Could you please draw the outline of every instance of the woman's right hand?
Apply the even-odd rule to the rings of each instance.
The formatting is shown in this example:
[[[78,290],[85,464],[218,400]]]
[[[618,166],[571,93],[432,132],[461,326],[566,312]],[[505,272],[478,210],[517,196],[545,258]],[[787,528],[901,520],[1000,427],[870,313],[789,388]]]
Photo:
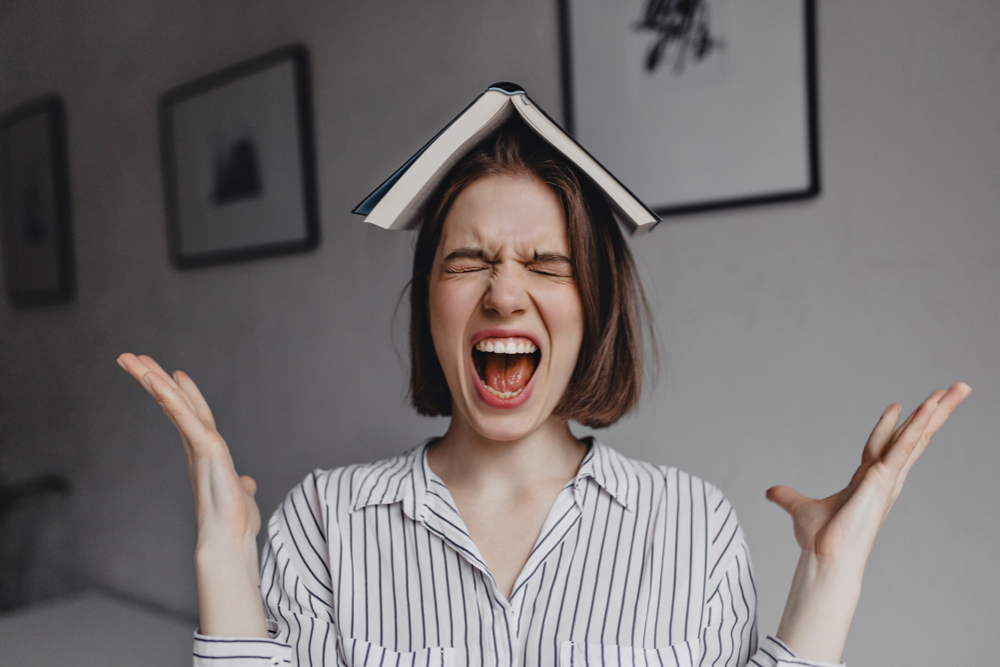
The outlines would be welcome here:
[[[194,382],[181,370],[168,375],[150,356],[125,353],[118,358],[118,363],[153,396],[181,435],[193,494],[197,528],[196,567],[202,635],[268,637],[260,594],[256,537],[261,525],[260,513],[254,498],[256,483],[251,477],[238,475],[227,445],[218,432],[210,409]]]

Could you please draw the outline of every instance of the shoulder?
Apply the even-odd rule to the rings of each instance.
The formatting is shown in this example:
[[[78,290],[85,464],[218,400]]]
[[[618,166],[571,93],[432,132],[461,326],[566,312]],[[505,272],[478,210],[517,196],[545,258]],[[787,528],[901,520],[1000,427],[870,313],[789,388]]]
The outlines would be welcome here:
[[[650,463],[630,458],[594,439],[594,456],[595,480],[604,475],[604,486],[611,493],[639,511],[660,514],[665,521],[674,521],[669,517],[682,517],[682,521],[691,526],[693,532],[704,536],[710,551],[727,554],[731,551],[742,547],[744,539],[734,508],[718,486],[672,466]]]
[[[749,554],[745,537],[732,505],[719,487],[696,476],[672,466],[654,464],[629,458],[604,445],[599,445],[602,449],[595,450],[595,455],[602,454],[609,458],[609,468],[615,467],[630,471],[635,484],[631,499],[640,515],[649,513],[650,523],[659,526],[664,534],[664,539],[676,542],[683,537],[703,552],[706,565],[705,576],[710,590],[714,590],[732,567],[749,567]]]
[[[352,464],[329,469],[314,469],[298,484],[290,490],[275,513],[275,517],[280,516],[282,521],[289,522],[292,514],[297,518],[306,511],[313,515],[319,525],[324,525],[368,504],[392,502],[405,491],[406,482],[423,452],[425,441],[401,454],[369,463]]]
[[[624,487],[626,482],[617,481],[622,478],[635,487],[631,492],[631,499],[645,503],[652,499],[655,504],[678,502],[697,509],[706,515],[715,515],[727,512],[731,507],[719,487],[694,475],[669,465],[655,464],[627,457],[613,448],[594,439],[594,467],[603,471],[611,487],[618,486]]]
[[[300,497],[332,509],[349,511],[400,489],[402,478],[410,475],[415,459],[423,450],[424,442],[399,455],[367,463],[352,464],[329,469],[315,469],[287,493],[285,505]]]

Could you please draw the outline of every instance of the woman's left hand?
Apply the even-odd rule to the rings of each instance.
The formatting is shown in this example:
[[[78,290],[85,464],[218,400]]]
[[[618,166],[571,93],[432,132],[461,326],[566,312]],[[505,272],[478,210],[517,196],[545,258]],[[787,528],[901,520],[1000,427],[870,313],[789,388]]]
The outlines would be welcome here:
[[[887,408],[872,432],[863,451],[861,464],[846,487],[837,493],[822,499],[807,498],[789,487],[779,486],[768,489],[767,498],[785,509],[793,519],[796,540],[803,551],[813,554],[820,563],[864,566],[879,531],[890,509],[900,493],[909,470],[924,451],[932,438],[959,404],[972,392],[966,383],[956,383],[948,391],[936,390],[897,428],[901,405],[893,404]]]

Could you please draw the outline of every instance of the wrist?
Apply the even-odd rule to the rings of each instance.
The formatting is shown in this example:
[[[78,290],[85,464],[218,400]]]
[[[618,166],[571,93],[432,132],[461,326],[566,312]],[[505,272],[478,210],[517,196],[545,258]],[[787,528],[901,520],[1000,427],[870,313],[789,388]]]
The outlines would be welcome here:
[[[238,588],[245,590],[252,586],[254,590],[259,591],[260,582],[259,563],[256,542],[252,540],[213,541],[209,542],[199,540],[195,552],[195,568],[199,589],[213,590]]]
[[[839,554],[833,557],[819,554],[804,549],[800,554],[795,573],[795,580],[801,580],[802,585],[808,583],[809,587],[818,590],[829,587],[841,589],[855,589],[860,593],[866,562],[866,559],[843,554]]]
[[[260,589],[260,582],[256,544],[254,540],[245,540],[204,542],[200,540],[196,548],[195,560],[201,633],[210,636],[247,637],[268,637]]]
[[[857,559],[846,558],[830,559],[803,549],[797,566],[780,625],[776,635],[802,658],[833,663],[840,662],[850,627],[860,596],[864,567]]]
[[[195,556],[196,564],[203,562],[210,565],[237,560],[246,561],[252,560],[256,563],[258,556],[256,537],[252,535],[221,535],[206,536],[200,533],[197,539],[195,550]]]

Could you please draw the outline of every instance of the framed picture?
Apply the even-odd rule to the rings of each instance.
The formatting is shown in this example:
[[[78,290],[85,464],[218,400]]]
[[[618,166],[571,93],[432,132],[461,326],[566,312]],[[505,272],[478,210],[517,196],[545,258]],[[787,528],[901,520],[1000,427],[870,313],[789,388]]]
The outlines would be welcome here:
[[[70,301],[75,293],[75,274],[71,233],[71,209],[64,106],[59,96],[51,95],[24,104],[4,113],[0,121],[0,209],[6,289],[10,304],[17,306],[29,306]]]
[[[567,129],[640,198],[661,215],[813,197],[820,192],[814,0],[621,0],[561,0],[564,101]]]
[[[171,258],[177,267],[192,267],[313,249],[319,241],[308,52],[299,44],[274,51],[183,85],[162,95],[159,106],[162,160]]]

